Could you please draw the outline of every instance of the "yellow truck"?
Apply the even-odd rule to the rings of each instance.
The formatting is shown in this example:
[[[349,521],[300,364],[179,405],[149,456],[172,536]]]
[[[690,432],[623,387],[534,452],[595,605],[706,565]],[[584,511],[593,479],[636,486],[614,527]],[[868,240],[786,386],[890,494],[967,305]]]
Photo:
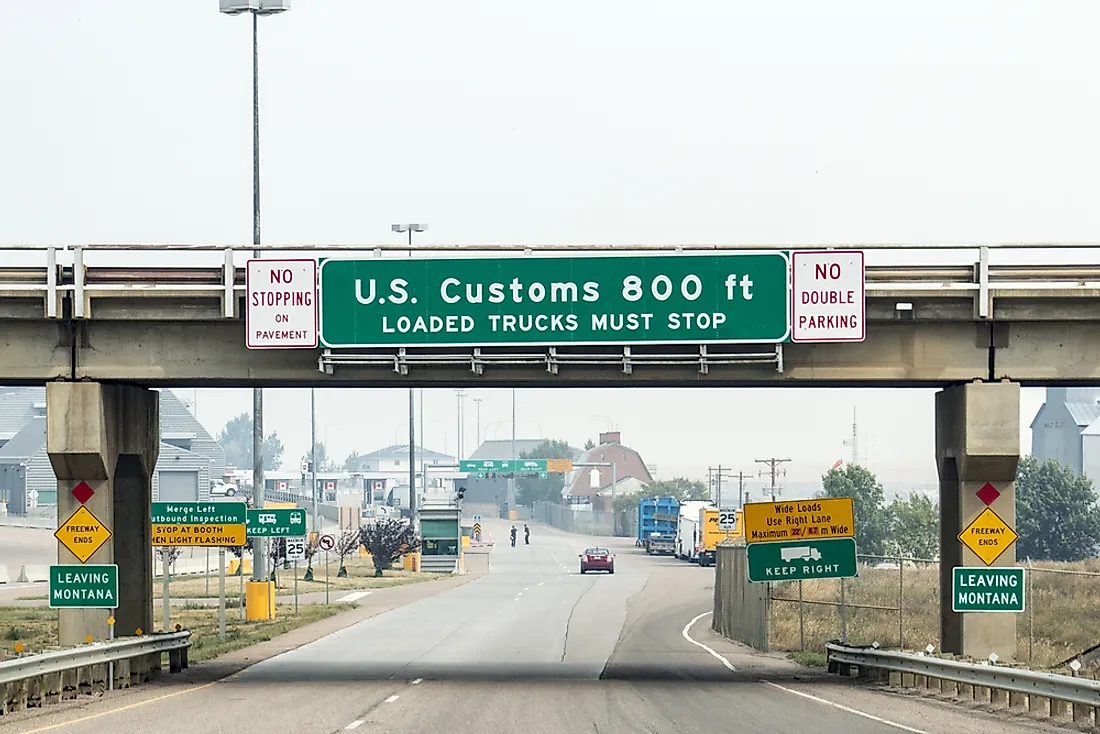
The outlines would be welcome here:
[[[736,520],[734,530],[728,532],[719,528],[719,516],[720,510],[716,508],[705,508],[700,510],[700,519],[699,526],[701,530],[699,561],[700,566],[714,566],[716,558],[716,548],[717,544],[727,539],[743,537],[743,511],[739,509],[735,511]]]

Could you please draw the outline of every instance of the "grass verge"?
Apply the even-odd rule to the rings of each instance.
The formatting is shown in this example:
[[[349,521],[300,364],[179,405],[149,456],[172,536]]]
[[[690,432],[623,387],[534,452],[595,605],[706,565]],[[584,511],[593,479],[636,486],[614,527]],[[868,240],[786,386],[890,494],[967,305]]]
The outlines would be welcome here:
[[[373,564],[370,559],[350,558],[346,562],[347,577],[338,578],[339,564],[335,558],[328,563],[328,587],[330,591],[386,588],[440,579],[442,575],[407,571],[400,569],[390,569],[381,577],[375,577]],[[322,562],[313,565],[313,581],[304,581],[307,568],[301,565],[296,569],[285,569],[281,567],[276,571],[277,594],[281,596],[293,594],[295,576],[297,576],[299,595],[325,591],[326,585],[326,564]],[[175,577],[170,582],[170,597],[177,599],[218,598],[218,575],[214,571],[207,580],[205,575]],[[239,600],[241,580],[239,576],[226,576],[226,591],[227,599]],[[160,580],[155,580],[153,585],[154,599],[161,599],[162,584]]]
[[[788,657],[795,662],[801,665],[815,667],[825,667],[827,663],[826,655],[822,652],[810,651],[797,651],[789,653]]]
[[[354,608],[354,604],[326,604],[301,605],[298,617],[294,615],[293,605],[277,605],[275,620],[259,622],[241,622],[235,610],[227,610],[226,635],[224,641],[219,639],[218,609],[183,606],[172,610],[171,625],[179,624],[192,632],[192,646],[189,656],[191,662],[200,662],[271,639],[298,628]],[[0,661],[16,655],[16,644],[22,644],[24,654],[42,652],[57,646],[58,610],[41,607],[0,607]]]
[[[1016,615],[1017,660],[1035,669],[1048,669],[1100,643],[1100,631],[1094,623],[1096,611],[1100,606],[1100,559],[1075,563],[1045,563],[1026,572],[1026,612]],[[930,644],[939,649],[940,626],[939,570],[936,564],[890,568],[876,568],[860,564],[858,578],[845,580],[847,639],[854,644],[878,643],[885,648],[919,650]],[[773,651],[798,651],[804,638],[806,651],[822,653],[824,642],[841,638],[840,580],[820,580],[802,582],[801,623],[798,582],[773,583],[769,639]]]

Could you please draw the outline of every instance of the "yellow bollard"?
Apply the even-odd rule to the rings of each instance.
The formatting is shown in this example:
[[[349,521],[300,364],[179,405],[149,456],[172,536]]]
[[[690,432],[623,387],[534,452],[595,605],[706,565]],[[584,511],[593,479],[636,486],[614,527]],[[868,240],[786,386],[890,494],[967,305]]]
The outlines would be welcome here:
[[[469,548],[471,545],[471,540],[470,536],[462,536],[462,548]]]
[[[270,581],[262,582],[256,582],[248,581],[246,585],[245,593],[246,621],[263,621],[275,619],[275,583]]]
[[[518,519],[518,511],[516,510],[509,510],[509,520],[513,521],[517,521]]]

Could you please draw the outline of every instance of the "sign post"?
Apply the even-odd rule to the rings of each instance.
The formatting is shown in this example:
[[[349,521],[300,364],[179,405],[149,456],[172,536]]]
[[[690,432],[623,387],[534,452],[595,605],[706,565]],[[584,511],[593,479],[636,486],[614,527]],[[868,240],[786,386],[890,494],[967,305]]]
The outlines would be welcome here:
[[[298,562],[306,558],[306,538],[304,535],[297,537],[288,537],[286,541],[286,555],[287,559],[293,562],[295,609],[295,616],[298,616],[299,611],[298,586],[298,576],[297,574]]]
[[[790,266],[786,251],[742,252],[622,255],[388,259],[322,259],[319,268],[319,342],[326,348],[397,346],[451,346],[661,343],[780,343],[790,334]]]
[[[1022,613],[1025,609],[1025,569],[1018,567],[954,567],[952,571],[952,612],[1001,612]]]
[[[219,568],[219,640],[224,641],[226,632],[226,607],[225,584],[225,574],[226,570],[225,563],[225,548],[218,548]]]
[[[325,552],[325,603],[329,605],[329,552],[335,547],[336,539],[334,535],[330,534],[324,534],[319,537],[318,544],[319,548]]]

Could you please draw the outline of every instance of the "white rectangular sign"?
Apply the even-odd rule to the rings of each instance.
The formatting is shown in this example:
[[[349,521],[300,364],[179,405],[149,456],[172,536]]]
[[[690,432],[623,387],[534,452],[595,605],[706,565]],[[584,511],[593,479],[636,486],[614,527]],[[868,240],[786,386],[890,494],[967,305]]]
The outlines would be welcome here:
[[[309,259],[274,260],[251,259],[247,262],[246,344],[249,349],[300,348],[316,348],[318,344],[317,275],[317,261]]]
[[[306,537],[286,537],[286,560],[291,562],[298,561],[302,561],[306,560]]]
[[[719,512],[718,521],[719,529],[730,533],[736,529],[736,510],[732,509],[720,509]]]
[[[792,253],[792,342],[837,342],[864,341],[866,334],[865,322],[866,310],[864,256],[863,251],[809,251]]]

